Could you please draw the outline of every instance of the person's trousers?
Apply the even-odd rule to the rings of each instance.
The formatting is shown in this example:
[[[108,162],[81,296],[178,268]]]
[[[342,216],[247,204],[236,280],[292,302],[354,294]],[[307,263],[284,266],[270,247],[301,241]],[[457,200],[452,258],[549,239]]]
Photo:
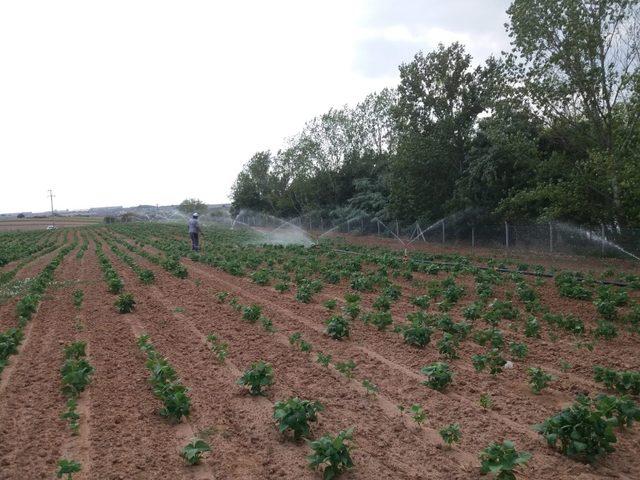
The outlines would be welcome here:
[[[191,239],[192,245],[192,250],[197,251],[199,251],[199,238],[198,233],[192,232],[189,233]]]

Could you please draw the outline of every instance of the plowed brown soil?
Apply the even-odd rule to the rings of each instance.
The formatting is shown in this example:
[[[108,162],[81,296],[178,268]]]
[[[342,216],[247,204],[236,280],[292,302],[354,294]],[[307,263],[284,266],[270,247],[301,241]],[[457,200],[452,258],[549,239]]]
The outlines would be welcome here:
[[[425,349],[408,348],[398,335],[354,320],[349,338],[338,342],[325,336],[323,323],[329,314],[321,303],[328,298],[342,299],[347,285],[326,285],[310,304],[297,303],[291,292],[283,294],[184,258],[190,277],[181,281],[139,256],[128,252],[141,267],[153,270],[156,284],[143,286],[133,271],[103,245],[103,250],[125,283],[125,290],[134,294],[137,304],[134,313],[119,315],[113,306],[115,296],[107,292],[92,241],[82,261],[70,252],[55,273],[56,281],[27,328],[25,341],[0,378],[0,479],[53,478],[59,458],[72,458],[82,463],[82,471],[73,479],[286,479],[321,478],[307,467],[308,445],[293,442],[279,434],[272,419],[274,402],[292,396],[321,401],[325,407],[312,431],[312,438],[355,426],[354,469],[341,476],[346,479],[479,479],[477,453],[491,442],[509,439],[534,456],[517,478],[530,479],[561,479],[640,478],[639,461],[640,434],[635,427],[618,434],[617,450],[594,466],[577,463],[548,448],[532,427],[572,401],[578,393],[600,391],[592,379],[591,366],[601,362],[619,369],[640,369],[637,338],[621,330],[616,340],[597,342],[592,351],[577,347],[575,338],[564,334],[532,342],[519,331],[505,330],[506,340],[528,343],[529,357],[497,377],[475,373],[468,358],[483,350],[473,342],[462,342],[458,359],[449,362],[457,375],[451,387],[441,394],[422,385],[421,366],[441,359],[435,347],[437,335]],[[180,424],[172,424],[157,414],[160,404],[150,389],[144,356],[135,344],[140,333],[147,333],[158,351],[167,358],[190,391],[192,414]],[[59,389],[63,345],[75,340],[87,341],[87,356],[96,371],[79,401],[80,433],[74,437],[60,416],[66,402]],[[256,360],[269,361],[275,369],[275,382],[264,397],[251,397],[236,382],[242,371]],[[598,318],[591,302],[576,302],[559,297],[551,281],[536,290],[552,311],[575,312],[591,327]],[[259,304],[277,329],[273,334],[247,321],[227,303],[218,303],[214,294],[220,291],[227,291],[243,304]],[[198,467],[187,467],[177,452],[191,437],[206,431],[213,450]],[[530,393],[526,371],[527,365],[538,365],[558,378],[541,396]],[[421,292],[416,283],[398,279],[404,295],[391,309],[396,323],[414,309],[407,296]],[[353,359],[357,365],[352,380],[316,362],[317,351],[332,355],[333,362]],[[444,448],[437,429],[452,422],[461,423],[462,442],[452,448]],[[229,345],[229,355],[224,363],[217,362],[205,339],[212,332]],[[429,416],[421,427],[396,407],[420,403]],[[303,353],[289,344],[288,336],[296,331],[313,346],[313,353]],[[84,303],[78,310],[72,304],[72,292],[79,287],[84,291]],[[480,394],[489,392],[495,404],[487,411],[479,405]],[[461,309],[473,299],[466,297],[452,312],[453,320],[461,320]],[[361,383],[366,379],[380,387],[377,394],[368,393]],[[363,293],[362,308],[369,309],[376,295]],[[460,283],[473,292],[473,279],[460,276]],[[559,369],[560,359],[573,366],[567,373]],[[435,278],[417,274],[415,281]]]

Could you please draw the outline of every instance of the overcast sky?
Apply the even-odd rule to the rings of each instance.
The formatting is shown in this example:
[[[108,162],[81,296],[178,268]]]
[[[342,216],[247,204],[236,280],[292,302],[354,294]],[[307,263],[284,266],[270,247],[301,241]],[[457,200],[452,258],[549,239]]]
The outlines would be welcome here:
[[[41,211],[48,209],[47,189],[54,188],[56,209],[71,209],[113,205],[175,204],[187,197],[197,197],[208,203],[228,202],[231,185],[243,165],[255,151],[280,148],[286,138],[298,132],[305,121],[334,107],[355,103],[374,90],[398,84],[397,65],[410,60],[418,50],[428,51],[441,42],[462,41],[478,62],[509,45],[503,27],[508,0],[362,0],[146,1],[50,1],[13,0],[0,2],[0,156],[2,179],[0,186],[0,212]]]

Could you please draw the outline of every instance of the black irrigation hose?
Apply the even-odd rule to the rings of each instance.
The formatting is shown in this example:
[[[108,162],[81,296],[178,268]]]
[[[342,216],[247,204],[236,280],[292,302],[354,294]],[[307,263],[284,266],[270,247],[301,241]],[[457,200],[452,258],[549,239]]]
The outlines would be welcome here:
[[[523,275],[527,275],[539,277],[555,278],[555,274],[549,273],[528,271],[512,270],[505,268],[497,268],[485,266],[479,266],[475,265],[472,267],[484,270],[491,270],[503,273],[518,273]],[[459,264],[448,262],[442,262],[422,260],[417,260],[413,259],[412,261],[421,264],[426,265],[431,264],[443,266],[458,266]],[[618,281],[602,280],[592,280],[603,285],[610,285],[622,287],[629,287],[628,283]],[[361,255],[363,253],[346,250],[336,249],[330,249],[333,251],[339,253],[345,253]],[[580,281],[586,281],[583,279],[576,279]]]

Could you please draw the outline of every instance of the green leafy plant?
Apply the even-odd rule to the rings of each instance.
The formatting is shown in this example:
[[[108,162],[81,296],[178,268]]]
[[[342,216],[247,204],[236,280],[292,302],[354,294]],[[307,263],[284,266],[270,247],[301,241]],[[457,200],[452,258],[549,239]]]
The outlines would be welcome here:
[[[493,405],[493,401],[490,395],[486,393],[482,393],[484,394],[481,394],[479,402],[482,408],[487,409],[485,410],[491,409]]]
[[[430,341],[433,330],[426,326],[420,322],[412,322],[410,325],[399,327],[405,343],[418,347],[425,347]]]
[[[129,313],[133,310],[136,303],[134,299],[133,294],[129,293],[124,293],[120,295],[116,301],[115,305],[119,313],[123,314],[125,313]]]
[[[242,309],[242,318],[247,321],[251,323],[255,323],[259,319],[261,315],[262,309],[259,305],[253,304],[250,306],[244,306]]]
[[[329,354],[323,354],[322,352],[318,352],[317,355],[317,362],[323,366],[327,368],[330,362],[331,362],[332,356]]]
[[[79,423],[80,415],[76,412],[77,406],[77,402],[73,397],[67,401],[66,408],[67,408],[60,416],[63,420],[67,420],[69,426],[72,431],[73,435],[77,435],[79,431]]]
[[[549,382],[555,380],[555,377],[545,372],[540,368],[532,367],[527,370],[530,379],[530,383],[531,389],[533,393],[538,394],[545,388],[547,387]]]
[[[290,290],[290,286],[288,282],[279,282],[274,285],[274,289],[280,293],[282,293],[286,292]]]
[[[414,305],[418,307],[426,310],[429,306],[430,302],[430,297],[427,295],[421,295],[423,296],[411,297],[410,302]]]
[[[215,294],[215,297],[218,303],[224,303],[229,294],[229,293],[224,291],[220,291]]]
[[[459,358],[457,351],[459,344],[458,340],[454,336],[449,333],[445,332],[442,338],[437,343],[438,350],[440,354],[449,359],[454,359]]]
[[[599,320],[597,324],[597,328],[593,331],[593,335],[597,338],[602,338],[610,340],[618,336],[617,330],[615,326],[612,322],[605,320]]]
[[[61,478],[65,475],[67,475],[67,480],[72,480],[72,474],[80,472],[81,468],[81,464],[78,462],[72,460],[60,459],[57,464],[56,478]]]
[[[84,293],[82,290],[78,289],[73,292],[73,303],[76,308],[80,308],[83,302],[84,298]]]
[[[421,369],[421,373],[428,377],[422,384],[436,390],[441,391],[452,382],[453,374],[449,368],[448,364],[441,362],[438,362],[425,366]]]
[[[472,356],[472,361],[474,368],[477,372],[482,372],[487,367],[489,367],[489,374],[495,375],[501,373],[506,361],[501,355],[499,349],[493,348],[486,355],[478,354]]]
[[[194,438],[181,450],[180,455],[185,461],[188,465],[195,465],[199,464],[201,460],[204,453],[211,451],[211,447],[205,440],[198,438]]]
[[[335,299],[328,299],[330,300],[326,300],[323,304],[328,310],[333,310],[336,308],[337,304],[337,300]]]
[[[288,430],[293,431],[294,440],[309,436],[309,422],[313,422],[317,421],[317,413],[324,409],[323,405],[316,401],[302,400],[296,397],[290,398],[284,401],[275,402],[273,416],[277,423],[280,433],[284,433]]]
[[[422,406],[418,404],[412,404],[409,409],[409,413],[414,421],[420,426],[426,419],[427,415]]]
[[[446,445],[450,447],[451,445],[460,441],[461,437],[461,433],[459,424],[455,423],[447,425],[439,430],[439,433]]]
[[[502,444],[492,443],[479,454],[481,465],[481,473],[485,474],[489,473],[493,474],[495,479],[500,480],[517,480],[514,471],[518,466],[526,464],[531,457],[531,454],[527,452],[517,452],[512,441],[505,440]]]
[[[350,452],[353,447],[352,443],[353,435],[353,428],[339,432],[335,437],[328,435],[322,437],[315,441],[308,443],[313,453],[308,458],[309,466],[314,469],[323,469],[323,480],[331,480],[337,477],[341,473],[346,470],[353,467],[353,463]]]
[[[350,360],[342,362],[337,362],[335,365],[336,370],[348,378],[353,378],[353,370],[357,367],[354,361],[350,359]]]
[[[522,359],[526,357],[528,353],[528,348],[525,344],[514,342],[510,342],[509,346],[509,350],[510,352],[513,356],[514,357],[518,359]]]
[[[211,332],[207,337],[207,341],[209,342],[211,351],[213,352],[217,359],[219,363],[224,363],[225,360],[228,354],[228,344],[220,341],[216,335]]]
[[[576,459],[592,463],[602,456],[613,451],[613,445],[617,440],[613,430],[613,423],[606,418],[601,411],[592,408],[592,403],[589,398],[582,397],[571,406],[534,427],[546,440],[549,446],[557,448],[563,454]]]
[[[369,380],[365,378],[362,382],[363,387],[367,390],[368,393],[372,394],[376,394],[380,391],[379,390],[378,386]]]
[[[263,361],[259,361],[251,364],[250,368],[246,370],[237,382],[239,385],[248,386],[250,389],[250,395],[263,395],[263,388],[264,388],[273,384],[273,369],[271,365]]]
[[[614,390],[620,393],[625,394],[640,395],[640,371],[617,371],[600,366],[594,366],[594,377],[595,381],[603,383],[606,388],[610,390]]]
[[[334,315],[325,322],[326,328],[325,332],[332,338],[338,340],[349,336],[349,324],[348,320],[343,317],[339,315]]]
[[[535,317],[531,316],[527,320],[525,324],[525,330],[524,332],[526,337],[531,338],[540,338],[540,325],[538,321]]]

